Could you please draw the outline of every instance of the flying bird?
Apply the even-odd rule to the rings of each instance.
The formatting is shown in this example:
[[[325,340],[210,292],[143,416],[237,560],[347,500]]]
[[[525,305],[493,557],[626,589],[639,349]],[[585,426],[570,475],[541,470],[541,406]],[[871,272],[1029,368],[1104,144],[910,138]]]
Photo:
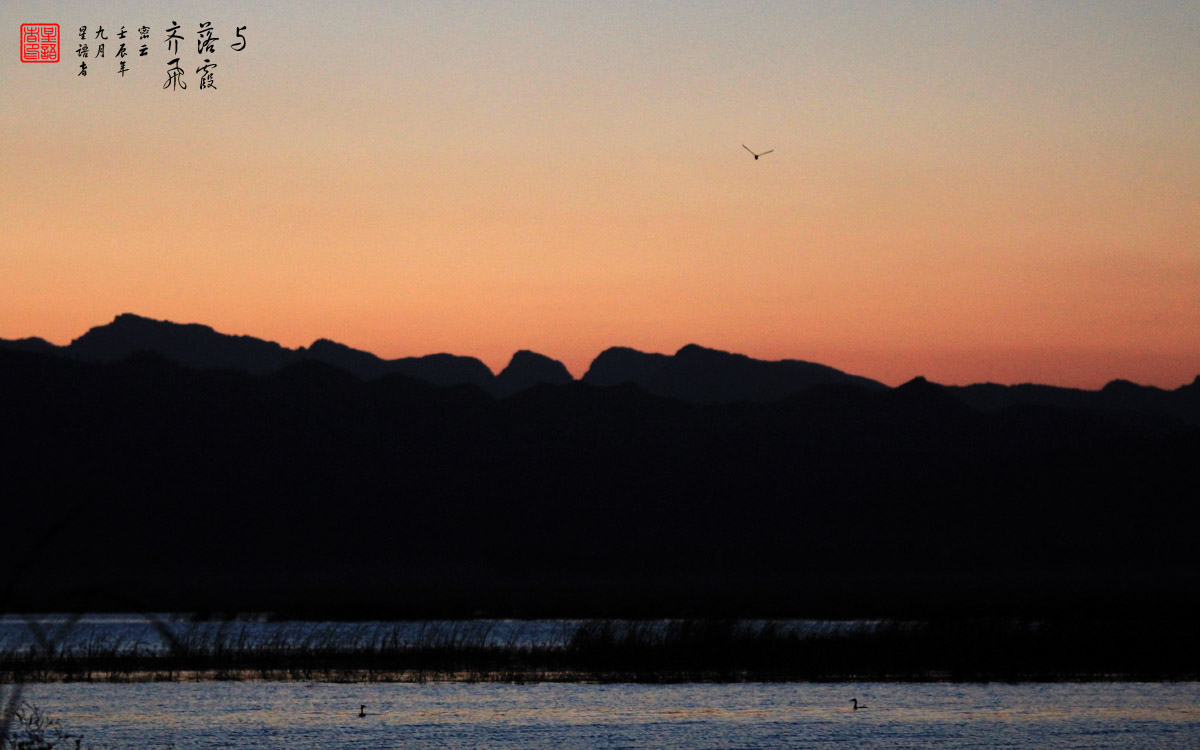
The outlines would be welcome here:
[[[745,149],[753,155],[756,161],[759,157],[773,152],[774,149],[769,150],[761,153],[756,153],[743,144],[742,144]]]

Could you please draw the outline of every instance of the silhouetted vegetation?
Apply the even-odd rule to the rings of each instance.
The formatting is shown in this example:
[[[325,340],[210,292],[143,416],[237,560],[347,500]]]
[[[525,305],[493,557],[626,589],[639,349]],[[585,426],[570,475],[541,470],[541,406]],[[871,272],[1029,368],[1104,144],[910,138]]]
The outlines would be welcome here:
[[[68,732],[59,719],[48,715],[35,705],[25,702],[15,709],[11,717],[12,721],[7,734],[0,732],[0,750],[91,750],[104,750],[108,746],[86,743],[82,735]],[[163,750],[173,750],[174,743],[166,743]]]
[[[54,748],[72,748],[79,750],[83,745],[81,736],[68,733],[58,719],[46,715],[37,707],[28,703],[22,703],[13,713],[6,732],[0,730],[0,750],[54,750]]]
[[[1200,678],[1200,645],[1194,641],[1196,622],[979,620],[934,622],[888,622],[865,628],[832,623],[814,631],[798,630],[787,623],[733,620],[677,620],[669,621],[587,621],[567,626],[562,638],[548,643],[532,643],[515,634],[504,642],[492,638],[487,621],[422,626],[416,638],[402,636],[398,626],[377,626],[367,639],[339,637],[333,627],[314,624],[303,638],[254,639],[237,627],[180,633],[172,646],[99,641],[47,650],[36,647],[0,652],[0,679],[91,681],[230,679],[366,681],[610,681],[614,682],[749,681],[931,681],[1183,680]]]

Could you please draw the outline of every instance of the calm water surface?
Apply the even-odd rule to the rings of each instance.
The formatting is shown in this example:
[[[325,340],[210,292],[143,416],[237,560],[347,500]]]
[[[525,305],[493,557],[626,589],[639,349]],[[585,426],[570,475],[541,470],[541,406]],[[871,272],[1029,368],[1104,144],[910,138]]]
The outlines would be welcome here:
[[[1023,684],[1019,685],[903,684],[590,685],[584,684],[372,684],[209,682],[205,683],[35,684],[26,686],[24,696],[91,744],[115,748],[313,748],[676,748],[1122,748],[1200,748],[1200,684]],[[849,709],[851,696],[870,707],[856,712]],[[367,704],[367,717],[355,716],[361,703]]]

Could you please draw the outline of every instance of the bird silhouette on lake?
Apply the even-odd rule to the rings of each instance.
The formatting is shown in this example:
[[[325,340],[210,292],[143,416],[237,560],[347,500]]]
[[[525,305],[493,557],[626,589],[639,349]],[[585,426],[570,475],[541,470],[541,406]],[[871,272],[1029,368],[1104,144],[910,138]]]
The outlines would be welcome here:
[[[360,706],[360,712],[356,715],[360,718],[361,718],[366,716],[365,711],[365,704],[361,705]]]
[[[868,706],[864,705],[859,705],[857,700],[858,699],[854,698],[850,701],[853,705],[853,710],[856,710],[868,708]]]
[[[743,144],[742,144],[745,149],[753,155],[755,160],[759,160],[759,157],[773,152],[773,149],[760,153],[756,153]]]

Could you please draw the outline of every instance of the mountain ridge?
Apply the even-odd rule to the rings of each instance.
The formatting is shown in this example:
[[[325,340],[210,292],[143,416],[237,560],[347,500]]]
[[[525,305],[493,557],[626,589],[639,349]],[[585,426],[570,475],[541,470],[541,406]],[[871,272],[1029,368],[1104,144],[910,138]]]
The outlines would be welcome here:
[[[503,399],[538,385],[577,382],[604,388],[632,384],[654,395],[698,404],[777,403],[815,387],[847,386],[873,392],[893,390],[880,382],[817,363],[794,359],[768,361],[688,343],[673,354],[650,353],[624,346],[607,347],[594,358],[584,375],[576,380],[558,360],[527,350],[519,350],[499,374],[475,357],[441,353],[388,360],[323,337],[295,349],[251,336],[220,333],[208,325],[158,320],[124,312],[109,323],[93,327],[64,347],[36,337],[0,341],[0,348],[54,354],[84,361],[116,361],[140,351],[151,351],[186,366],[204,369],[232,369],[262,375],[308,359],[331,365],[367,381],[396,373],[439,387],[472,386]],[[993,383],[938,387],[958,401],[977,409],[994,410],[1023,405],[1148,414],[1200,426],[1200,377],[1172,391],[1116,379],[1096,391],[1035,384],[1004,385]]]
[[[235,369],[257,374],[274,372],[304,359],[316,359],[368,380],[396,372],[440,386],[475,385],[501,399],[539,384],[561,384],[577,381],[561,362],[529,350],[519,350],[502,372],[494,373],[478,358],[442,353],[388,360],[326,338],[317,338],[310,346],[293,349],[253,336],[220,333],[208,325],[157,320],[131,313],[121,313],[110,323],[93,327],[67,345],[59,347],[40,339],[0,340],[0,347],[54,353],[87,361],[115,361],[139,351],[152,351],[189,367]],[[580,381],[603,386],[634,382],[655,394],[695,402],[772,401],[823,382],[850,383],[881,389],[886,386],[867,378],[847,374],[828,366],[794,360],[771,362],[689,344],[673,355],[644,353],[633,349],[615,348],[629,353],[626,360],[655,363],[649,370],[636,364],[632,376],[624,362],[613,363],[612,348],[601,353]],[[595,374],[602,358],[609,364],[607,379]]]
[[[41,543],[39,534],[71,518],[24,576],[17,598],[22,607],[65,607],[89,595],[105,610],[139,597],[138,611],[251,611],[396,605],[412,616],[487,608],[510,617],[534,611],[561,618],[638,612],[659,618],[708,609],[722,596],[725,614],[811,616],[812,585],[837,594],[828,604],[853,617],[905,616],[919,595],[923,610],[988,608],[1038,614],[1070,602],[1104,612],[1144,602],[1145,580],[1173,581],[1154,602],[1169,610],[1193,599],[1200,557],[1191,538],[1200,510],[1180,488],[1191,483],[1200,430],[1149,413],[1127,420],[1125,413],[1027,404],[981,410],[958,401],[950,388],[920,378],[883,391],[827,383],[774,403],[695,404],[654,395],[634,383],[605,387],[577,381],[537,385],[500,400],[473,386],[441,387],[395,372],[367,381],[328,363],[306,358],[267,374],[188,367],[151,351],[101,363],[0,348],[0,512],[19,521],[0,550],[0,568],[12,570]],[[1013,591],[1009,604],[993,604],[987,581]],[[876,589],[843,588],[845,574],[877,581]]]

